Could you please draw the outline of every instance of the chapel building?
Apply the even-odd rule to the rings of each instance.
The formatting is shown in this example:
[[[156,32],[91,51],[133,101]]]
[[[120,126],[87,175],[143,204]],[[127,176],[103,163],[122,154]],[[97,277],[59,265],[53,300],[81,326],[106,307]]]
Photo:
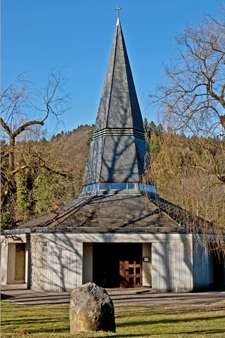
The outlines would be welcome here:
[[[210,248],[203,250],[195,235],[188,230],[191,221],[197,229],[200,222],[206,221],[191,216],[184,210],[164,200],[158,196],[153,175],[145,179],[145,169],[152,172],[151,161],[145,136],[142,117],[120,22],[119,18],[116,27],[95,125],[93,136],[83,180],[83,189],[79,198],[63,206],[24,224],[17,229],[2,232],[1,260],[2,271],[1,276],[3,284],[27,283],[27,287],[34,290],[57,291],[69,291],[83,283],[94,282],[100,286],[108,288],[119,287],[133,288],[148,287],[155,291],[189,291],[207,288],[214,282],[224,286],[225,277],[224,260],[218,261],[215,255],[210,252]]]

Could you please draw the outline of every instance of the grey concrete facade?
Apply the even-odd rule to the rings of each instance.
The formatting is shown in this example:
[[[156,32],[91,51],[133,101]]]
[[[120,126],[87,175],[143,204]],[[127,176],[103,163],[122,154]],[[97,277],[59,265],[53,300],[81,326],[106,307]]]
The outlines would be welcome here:
[[[82,284],[92,280],[93,276],[93,258],[92,249],[93,243],[142,243],[142,248],[143,256],[150,256],[150,262],[143,263],[143,274],[142,278],[143,286],[151,286],[153,290],[163,292],[167,291],[180,292],[190,291],[208,286],[210,273],[208,254],[202,251],[197,255],[194,254],[194,244],[193,235],[177,234],[129,234],[116,234],[108,233],[100,234],[92,233],[88,234],[50,233],[45,233],[41,234],[33,234],[29,237],[25,235],[21,235],[4,238],[2,235],[2,283],[7,284],[14,283],[13,276],[13,263],[12,244],[24,242],[29,249],[30,262],[28,257],[26,261],[27,271],[27,276],[26,280],[28,287],[34,290],[57,291],[69,291]]]

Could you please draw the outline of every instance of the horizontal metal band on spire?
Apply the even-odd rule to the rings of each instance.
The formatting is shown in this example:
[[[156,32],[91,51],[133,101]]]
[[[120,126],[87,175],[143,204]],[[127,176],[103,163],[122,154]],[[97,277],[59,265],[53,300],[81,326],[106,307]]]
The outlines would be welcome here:
[[[104,182],[100,183],[96,183],[87,185],[83,187],[82,194],[96,194],[104,192],[102,191],[109,193],[114,193],[119,191],[125,193],[136,193],[134,194],[141,193],[148,193],[149,195],[153,194],[155,197],[157,194],[156,187],[153,185],[149,185],[138,182]]]
[[[120,137],[127,136],[131,136],[145,140],[145,133],[138,130],[136,130],[132,128],[126,129],[128,128],[121,129],[123,128],[118,128],[120,129],[105,129],[98,131],[93,134],[93,140],[95,140],[103,137],[120,136]]]

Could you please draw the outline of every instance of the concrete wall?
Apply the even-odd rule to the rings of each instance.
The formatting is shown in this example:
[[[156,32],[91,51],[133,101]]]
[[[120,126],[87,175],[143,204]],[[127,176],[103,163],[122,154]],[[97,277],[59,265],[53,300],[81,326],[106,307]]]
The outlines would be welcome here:
[[[8,261],[8,242],[3,236],[1,239],[1,283],[6,285],[8,281],[7,271]]]
[[[194,290],[198,290],[208,288],[209,284],[213,277],[212,272],[213,274],[213,271],[209,271],[209,267],[213,268],[212,262],[209,262],[209,256],[208,249],[206,248],[202,248],[202,246],[200,242],[199,243],[199,238],[198,236],[198,241],[193,234],[193,286]]]
[[[151,249],[151,243],[143,243],[142,248],[142,257],[149,257],[151,261],[147,262],[142,261],[142,286],[144,287],[148,287],[152,286],[152,266]]]
[[[88,281],[93,280],[92,270],[93,264],[93,252],[92,243],[96,242],[121,243],[143,243],[143,256],[151,256],[151,263],[143,263],[143,285],[146,286],[152,285],[153,290],[164,291],[189,291],[193,289],[193,274],[192,235],[176,234],[104,234],[94,233],[90,234],[56,233],[44,234],[31,234],[30,239],[23,234],[18,241],[27,243],[28,252],[26,253],[27,261],[27,278],[28,287],[34,290],[59,291],[64,290],[68,291]],[[6,270],[10,271],[8,268],[9,261],[8,256],[8,243],[16,243],[12,238],[7,238],[5,243],[2,247],[2,278],[4,283],[9,283],[9,275],[6,279]]]
[[[42,270],[43,264],[43,259],[42,259],[44,247],[43,239],[43,235],[41,234],[32,234],[30,240],[30,269],[28,273],[28,279],[29,277],[28,284],[28,288],[30,288],[34,290],[40,291],[42,290],[42,286],[41,281],[42,281],[43,269]]]
[[[180,292],[189,291],[193,289],[193,267],[192,244],[192,235],[182,235],[178,236],[174,235],[170,235],[167,240],[163,241],[160,235],[157,235],[159,241],[152,243],[152,287],[154,291],[167,291]]]
[[[77,241],[76,235],[60,234],[51,234],[47,235],[43,235],[43,243],[46,243],[48,245],[42,245],[42,272],[39,276],[39,284],[43,290],[50,291],[63,291],[72,290],[73,288],[82,284],[82,272],[83,250],[83,245],[82,241]],[[34,285],[31,286],[34,288]]]
[[[150,264],[143,265],[143,285],[149,286],[152,271],[152,286],[154,290],[163,291],[186,291],[192,290],[193,286],[193,277],[192,279],[193,265],[190,249],[191,236],[175,234],[128,234],[63,234],[55,233],[53,234],[43,234],[42,241],[38,245],[38,240],[31,239],[32,275],[32,289],[38,290],[55,291],[66,290],[68,291],[85,282],[92,280],[92,271],[91,267],[92,263],[92,243],[96,242],[135,243],[144,243],[143,248],[143,254],[149,256],[150,252],[150,243],[152,247],[152,269]],[[37,253],[34,254],[34,248]],[[33,275],[35,271],[36,276]]]
[[[213,284],[214,282],[214,256],[211,254],[210,253],[208,258],[209,260],[209,284]]]

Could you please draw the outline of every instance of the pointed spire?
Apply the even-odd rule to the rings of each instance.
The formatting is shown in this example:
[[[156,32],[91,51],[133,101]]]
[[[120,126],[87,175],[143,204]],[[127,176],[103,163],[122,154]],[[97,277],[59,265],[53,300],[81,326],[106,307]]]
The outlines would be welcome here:
[[[135,88],[133,78],[127,53],[124,39],[120,22],[118,18],[109,60],[103,89],[98,111],[94,132],[108,128],[133,128],[144,132],[143,123],[139,105]]]
[[[109,190],[117,183],[123,183],[127,187],[132,185],[139,186],[138,183],[141,183],[141,178],[145,161],[145,156],[148,149],[145,137],[142,118],[131,70],[121,26],[120,21],[118,17],[105,79],[94,130],[93,139],[91,144],[83,181],[84,191],[95,190],[102,189],[102,185],[110,187]]]

